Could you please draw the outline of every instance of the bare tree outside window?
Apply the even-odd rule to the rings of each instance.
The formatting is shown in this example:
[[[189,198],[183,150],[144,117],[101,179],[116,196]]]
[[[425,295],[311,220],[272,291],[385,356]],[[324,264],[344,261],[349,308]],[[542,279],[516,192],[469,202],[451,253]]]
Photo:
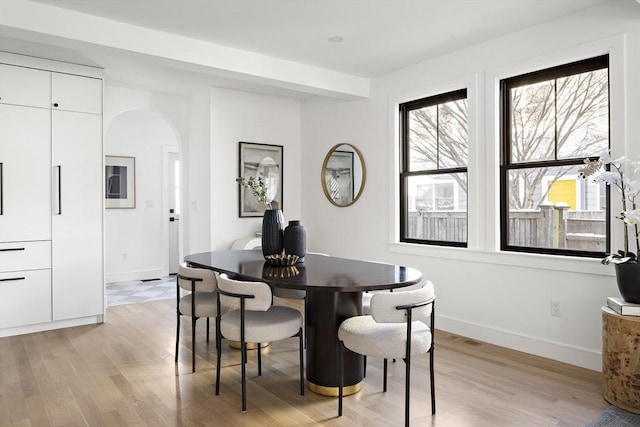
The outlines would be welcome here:
[[[607,212],[602,197],[605,187],[580,179],[578,170],[585,157],[597,157],[609,147],[609,86],[608,57],[604,56],[508,79],[502,81],[503,124],[502,201],[502,249],[527,251],[531,248],[542,248],[537,252],[600,256],[607,251]]]
[[[402,241],[458,246],[466,246],[467,238],[467,179],[468,145],[468,113],[466,89],[401,104],[400,108],[403,132],[402,144],[403,152],[403,169],[401,174],[402,212],[401,231]]]

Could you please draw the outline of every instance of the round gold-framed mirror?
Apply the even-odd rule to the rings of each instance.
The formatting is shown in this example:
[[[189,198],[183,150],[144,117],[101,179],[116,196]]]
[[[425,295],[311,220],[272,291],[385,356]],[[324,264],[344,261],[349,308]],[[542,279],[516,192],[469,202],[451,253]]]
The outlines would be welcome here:
[[[328,201],[334,205],[340,207],[346,207],[355,203],[359,198],[363,192],[366,180],[366,169],[364,159],[361,152],[354,146],[348,143],[339,143],[332,147],[327,154],[324,159],[321,171],[321,182],[324,193]]]

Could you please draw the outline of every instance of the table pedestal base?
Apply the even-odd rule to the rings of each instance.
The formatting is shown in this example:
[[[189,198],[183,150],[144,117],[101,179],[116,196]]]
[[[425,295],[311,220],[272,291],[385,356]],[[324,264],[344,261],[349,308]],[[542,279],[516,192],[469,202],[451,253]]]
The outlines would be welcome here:
[[[317,394],[332,397],[339,397],[339,387],[327,387],[318,385],[308,382],[308,386],[309,390]],[[347,396],[359,392],[361,389],[361,382],[350,386],[343,387],[343,396]]]
[[[241,342],[237,341],[229,341],[228,344],[230,348],[237,350],[241,350]],[[258,347],[258,343],[252,342],[248,342],[246,343],[247,347],[247,350],[256,350]],[[261,348],[263,349],[271,344],[269,343],[271,342],[261,343]]]
[[[347,318],[360,315],[362,311],[362,292],[311,292],[307,291],[306,306],[307,315],[306,324],[307,340],[306,359],[306,372],[310,390],[319,394],[337,397],[339,384],[339,349],[340,343],[337,337],[337,332],[340,325]],[[358,391],[364,374],[364,357],[345,349],[344,354],[344,394],[352,394]],[[345,392],[349,388],[349,393]]]

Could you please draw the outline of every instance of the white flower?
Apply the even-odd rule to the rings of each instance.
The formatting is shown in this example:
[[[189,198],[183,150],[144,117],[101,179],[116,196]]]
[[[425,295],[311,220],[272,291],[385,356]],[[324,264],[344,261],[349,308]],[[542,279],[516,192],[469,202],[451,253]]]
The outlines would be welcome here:
[[[603,164],[603,163],[600,159],[592,161],[587,158],[584,159],[585,167],[578,170],[579,174],[582,178],[586,178],[594,174],[599,171]]]
[[[614,160],[611,157],[608,149],[602,151],[600,155],[600,159],[598,160],[601,160],[603,164],[614,164],[614,165],[619,167],[622,162],[625,158],[624,156]]]
[[[611,158],[609,150],[604,150],[601,154],[598,160],[599,166],[606,165],[611,165],[609,171],[604,171],[599,173],[592,178],[594,182],[604,182],[608,185],[615,185],[622,195],[622,207],[623,211],[616,217],[622,221],[624,237],[623,239],[624,249],[610,255],[602,260],[602,264],[616,263],[638,263],[638,253],[640,253],[640,234],[639,230],[640,222],[640,209],[637,209],[637,199],[640,195],[640,183],[625,178],[624,174],[626,170],[632,167],[635,168],[634,173],[637,173],[640,168],[640,162],[627,160],[624,156],[614,160]],[[596,163],[590,161],[586,158],[584,162],[586,166],[578,171],[584,177],[592,175],[595,171]],[[629,247],[632,240],[635,240],[635,250]],[[631,206],[631,210],[627,209]]]
[[[637,210],[626,211],[622,212],[621,217],[625,223],[629,224],[630,225],[636,225],[640,224],[640,209],[635,209]]]
[[[608,185],[616,185],[620,184],[621,180],[620,174],[618,172],[610,171],[604,171],[594,177],[594,182],[604,182]]]
[[[628,197],[633,198],[637,197],[640,193],[640,182],[638,181],[626,181],[624,182],[625,188],[625,190]]]

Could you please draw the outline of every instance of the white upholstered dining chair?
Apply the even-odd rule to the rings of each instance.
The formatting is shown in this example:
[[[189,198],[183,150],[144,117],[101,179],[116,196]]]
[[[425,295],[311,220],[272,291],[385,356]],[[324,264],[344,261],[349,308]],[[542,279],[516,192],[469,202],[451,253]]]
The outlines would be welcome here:
[[[212,270],[188,267],[186,263],[182,263],[179,267],[178,273],[176,278],[177,312],[177,321],[175,363],[178,363],[178,357],[180,330],[180,324],[181,316],[187,316],[191,317],[192,325],[192,372],[195,372],[196,360],[195,344],[196,323],[199,318],[206,317],[207,321],[206,332],[206,340],[209,341],[209,318],[217,318],[216,289],[216,280],[214,272]],[[188,292],[185,296],[181,296],[180,288]]]
[[[272,292],[270,286],[263,282],[251,282],[229,279],[226,274],[220,274],[218,281],[218,311],[222,312],[223,308],[227,307],[229,311],[218,317],[216,338],[217,342],[216,395],[219,395],[221,367],[221,338],[241,342],[241,352],[242,411],[246,411],[246,380],[247,342],[257,343],[258,375],[261,375],[261,343],[277,341],[293,337],[299,337],[299,356],[300,394],[304,396],[304,383],[303,330],[302,314],[298,310],[288,307],[272,305]]]
[[[344,371],[343,353],[346,349],[367,356],[384,358],[384,368],[383,391],[387,391],[387,361],[392,358],[403,359],[406,365],[405,390],[405,426],[409,426],[410,402],[410,378],[411,356],[430,352],[430,385],[432,414],[435,414],[435,390],[433,365],[434,355],[433,351],[434,339],[434,309],[435,297],[432,283],[427,281],[421,289],[402,292],[375,293],[371,298],[371,315],[356,316],[347,319],[339,326],[338,337],[340,341],[339,382],[339,393],[338,414],[342,416]]]

